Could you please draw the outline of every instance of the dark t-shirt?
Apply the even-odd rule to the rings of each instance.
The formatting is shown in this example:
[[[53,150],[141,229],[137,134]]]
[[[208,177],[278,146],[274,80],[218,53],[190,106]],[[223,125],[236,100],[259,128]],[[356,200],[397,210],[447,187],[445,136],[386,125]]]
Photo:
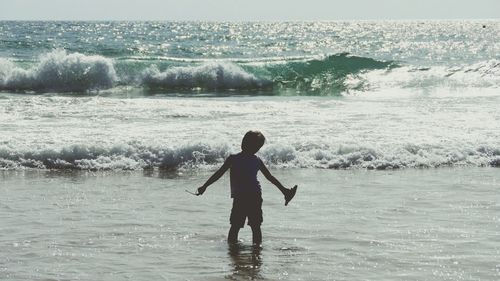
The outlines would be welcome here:
[[[261,187],[259,182],[257,179],[257,174],[261,167],[262,163],[261,159],[256,156],[252,154],[248,154],[240,152],[240,153],[229,156],[229,160],[231,164],[230,169],[230,178],[231,194],[231,198],[236,198],[248,195],[256,195],[261,193]]]

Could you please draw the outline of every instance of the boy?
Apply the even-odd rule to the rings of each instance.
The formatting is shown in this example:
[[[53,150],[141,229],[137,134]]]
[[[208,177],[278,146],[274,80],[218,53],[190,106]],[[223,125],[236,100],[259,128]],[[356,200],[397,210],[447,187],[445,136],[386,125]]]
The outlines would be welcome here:
[[[276,186],[283,194],[285,198],[285,207],[295,195],[298,186],[289,189],[285,188],[269,171],[265,166],[261,159],[254,154],[262,147],[265,141],[263,134],[257,131],[248,131],[243,138],[241,146],[242,151],[237,154],[231,155],[227,158],[222,167],[211,176],[204,185],[198,188],[196,195],[201,195],[206,191],[207,187],[216,181],[230,168],[230,176],[231,198],[233,198],[233,203],[230,218],[231,227],[229,231],[228,238],[228,243],[236,243],[238,240],[238,233],[240,229],[244,227],[245,220],[248,216],[248,223],[252,230],[253,244],[260,245],[262,241],[262,235],[260,226],[263,220],[261,205],[262,207],[261,187],[257,177],[257,172],[260,170],[268,180]]]

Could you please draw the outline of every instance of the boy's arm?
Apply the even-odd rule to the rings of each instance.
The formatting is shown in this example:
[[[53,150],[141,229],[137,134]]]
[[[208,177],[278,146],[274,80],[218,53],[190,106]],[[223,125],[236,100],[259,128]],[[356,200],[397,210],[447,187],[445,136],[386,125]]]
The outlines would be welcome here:
[[[216,171],[202,186],[198,188],[197,193],[197,195],[201,195],[204,193],[208,186],[209,186],[215,182],[230,168],[231,164],[231,156],[229,156],[219,170]]]
[[[260,166],[260,170],[263,174],[267,180],[268,180],[272,183],[285,195],[288,190],[288,189],[283,186],[270,172],[267,168],[262,161],[259,162],[261,162]]]

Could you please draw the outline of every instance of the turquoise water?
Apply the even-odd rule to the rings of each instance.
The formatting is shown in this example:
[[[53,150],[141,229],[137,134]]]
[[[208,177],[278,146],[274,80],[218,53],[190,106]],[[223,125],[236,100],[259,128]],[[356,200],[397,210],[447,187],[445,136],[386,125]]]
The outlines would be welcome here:
[[[82,92],[107,89],[124,85],[148,91],[176,93],[180,91],[209,90],[218,92],[230,90],[247,90],[248,94],[337,95],[350,91],[367,91],[378,86],[382,77],[368,77],[370,73],[390,77],[398,87],[435,87],[445,83],[465,87],[470,85],[485,86],[498,83],[498,38],[500,26],[499,21],[421,21],[409,22],[388,21],[384,22],[323,22],[289,23],[118,22],[0,22],[0,57],[7,59],[0,62],[0,89],[4,91],[39,92]]]

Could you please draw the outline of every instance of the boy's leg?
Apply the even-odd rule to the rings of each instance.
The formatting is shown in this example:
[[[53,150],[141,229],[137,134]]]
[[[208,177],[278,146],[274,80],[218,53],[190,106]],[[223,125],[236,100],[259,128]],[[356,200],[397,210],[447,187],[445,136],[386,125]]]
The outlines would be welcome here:
[[[237,243],[238,241],[238,235],[240,228],[239,226],[231,225],[231,227],[229,231],[228,238],[228,243]]]
[[[253,199],[251,205],[251,210],[249,211],[248,224],[249,225],[251,226],[253,239],[253,244],[256,245],[260,245],[262,242],[262,240],[261,225],[263,221],[262,206],[262,200],[261,196],[257,196],[259,197]]]
[[[260,225],[253,225],[251,226],[252,232],[253,244],[256,245],[260,245],[262,242],[262,234]]]
[[[238,241],[238,235],[239,231],[244,225],[246,217],[244,210],[244,206],[243,203],[245,202],[240,199],[234,197],[233,201],[233,205],[231,210],[230,219],[231,227],[229,231],[228,238],[228,242],[231,243],[237,243]]]

